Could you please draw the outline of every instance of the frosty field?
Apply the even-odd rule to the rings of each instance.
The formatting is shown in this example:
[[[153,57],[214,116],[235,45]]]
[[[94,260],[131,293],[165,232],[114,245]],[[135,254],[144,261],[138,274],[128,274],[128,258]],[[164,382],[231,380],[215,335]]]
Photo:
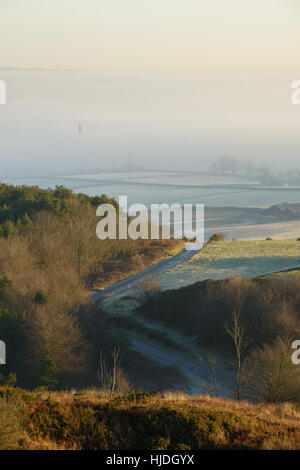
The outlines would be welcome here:
[[[268,274],[287,269],[300,267],[300,242],[295,239],[287,240],[226,240],[221,242],[211,243],[189,260],[165,272],[160,275],[160,281],[163,289],[178,288],[199,281],[207,279],[223,279],[233,277],[248,277],[250,278]]]

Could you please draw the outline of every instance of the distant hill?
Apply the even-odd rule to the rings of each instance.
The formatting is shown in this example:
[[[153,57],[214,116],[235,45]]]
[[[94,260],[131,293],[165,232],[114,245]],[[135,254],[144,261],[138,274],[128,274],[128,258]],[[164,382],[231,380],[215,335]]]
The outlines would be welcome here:
[[[278,204],[274,205],[269,208],[264,210],[265,215],[273,216],[289,218],[300,218],[300,203],[285,203],[281,204]]]

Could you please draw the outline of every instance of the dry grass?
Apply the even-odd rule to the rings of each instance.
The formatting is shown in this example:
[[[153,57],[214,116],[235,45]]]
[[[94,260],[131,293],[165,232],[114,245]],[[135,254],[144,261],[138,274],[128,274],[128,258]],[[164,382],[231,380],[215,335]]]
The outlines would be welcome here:
[[[142,251],[138,254],[139,262],[136,262],[136,254],[134,257],[127,259],[116,259],[104,264],[102,273],[98,280],[94,284],[94,288],[103,289],[109,286],[130,276],[138,273],[142,270],[148,268],[152,265],[169,257],[175,256],[177,254],[185,248],[185,240],[179,240],[171,239],[169,240],[160,240],[152,241],[150,245],[144,247]]]
[[[18,449],[20,442],[24,437],[23,425],[18,404],[14,399],[6,399],[0,398],[0,450],[7,450]]]
[[[36,450],[45,450],[108,449],[112,450],[137,448],[137,442],[140,449],[159,449],[163,450],[190,449],[300,449],[300,409],[295,405],[288,403],[277,405],[252,404],[246,401],[226,400],[199,395],[190,397],[181,392],[149,393],[135,392],[109,400],[97,389],[55,393],[31,393],[16,391],[23,399],[29,420],[26,431],[28,436],[18,447]]]
[[[187,394],[181,391],[166,391],[162,393],[162,394],[165,400],[170,401],[177,401],[181,402],[183,401],[185,402],[190,399],[189,398]]]
[[[232,412],[241,417],[243,421],[249,425],[249,431],[248,439],[252,439],[265,436],[261,441],[259,449],[300,449],[300,410],[295,405],[290,403],[274,404],[253,404],[246,401],[238,401],[199,396],[193,396],[188,401],[198,407],[218,411]]]

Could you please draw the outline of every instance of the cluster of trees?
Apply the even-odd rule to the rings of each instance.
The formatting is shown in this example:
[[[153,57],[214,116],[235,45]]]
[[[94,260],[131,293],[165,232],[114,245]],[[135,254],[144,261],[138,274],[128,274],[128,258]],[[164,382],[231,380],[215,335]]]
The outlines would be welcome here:
[[[66,386],[99,385],[97,375],[100,347],[109,358],[109,352],[115,344],[121,345],[123,354],[127,346],[125,339],[118,338],[117,343],[97,308],[89,303],[89,292],[93,281],[103,274],[104,267],[117,261],[118,266],[127,265],[130,259],[135,260],[151,244],[151,240],[99,240],[96,235],[97,218],[95,207],[102,203],[112,203],[118,208],[116,201],[104,195],[92,198],[82,194],[77,195],[62,186],[52,190],[43,190],[37,187],[17,187],[1,185],[0,190],[0,315],[0,337],[7,345],[7,365],[1,366],[2,381],[13,380],[15,373],[19,385],[29,387],[44,386],[52,389]]]
[[[2,183],[0,186],[0,236],[6,236],[20,234],[33,224],[32,218],[38,211],[48,211],[62,217],[67,217],[74,212],[74,205],[76,202],[88,207],[96,207],[102,203],[111,203],[118,209],[118,203],[114,198],[110,199],[104,194],[100,196],[91,197],[81,193],[77,194],[63,186],[58,186],[54,189],[43,190],[37,186],[19,186],[7,185]]]
[[[300,337],[300,281],[296,278],[287,280],[271,279],[232,279],[216,281],[210,280],[199,282],[180,289],[146,295],[139,311],[151,319],[161,321],[171,327],[176,328],[191,336],[196,336],[198,344],[216,355],[225,356],[235,361],[234,393],[236,398],[248,398],[255,400],[272,402],[289,401],[300,402],[300,367],[292,362],[292,342]]]

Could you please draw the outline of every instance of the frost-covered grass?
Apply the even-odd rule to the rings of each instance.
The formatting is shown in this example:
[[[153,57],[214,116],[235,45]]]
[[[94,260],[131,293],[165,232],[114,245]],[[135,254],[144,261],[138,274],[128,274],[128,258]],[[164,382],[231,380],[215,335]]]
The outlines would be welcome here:
[[[293,239],[287,240],[226,240],[218,242],[214,242],[207,244],[203,250],[196,254],[193,260],[200,259],[217,260],[227,258],[242,258],[265,257],[275,257],[279,256],[284,257],[300,257],[300,241]]]
[[[234,277],[240,277],[251,278],[300,267],[300,242],[295,239],[287,239],[283,240],[226,240],[207,244],[204,248],[188,260],[162,273],[156,275],[160,282],[162,289],[178,288],[199,281],[207,279],[214,279],[216,280]],[[111,299],[106,299],[106,308],[109,308],[110,303],[115,307],[118,301],[122,303],[122,299],[124,292],[119,297],[115,296]],[[132,305],[136,304],[136,298],[137,292],[136,287],[127,291],[126,294],[132,297],[130,301]],[[300,271],[292,271],[288,273],[282,273],[273,276],[300,276]]]
[[[202,250],[189,260],[171,269],[160,276],[160,280],[163,288],[175,288],[194,283],[194,282],[206,279],[223,279],[233,277],[247,277],[251,278],[275,272],[300,266],[300,241],[293,239],[285,240],[227,240],[208,244]]]

